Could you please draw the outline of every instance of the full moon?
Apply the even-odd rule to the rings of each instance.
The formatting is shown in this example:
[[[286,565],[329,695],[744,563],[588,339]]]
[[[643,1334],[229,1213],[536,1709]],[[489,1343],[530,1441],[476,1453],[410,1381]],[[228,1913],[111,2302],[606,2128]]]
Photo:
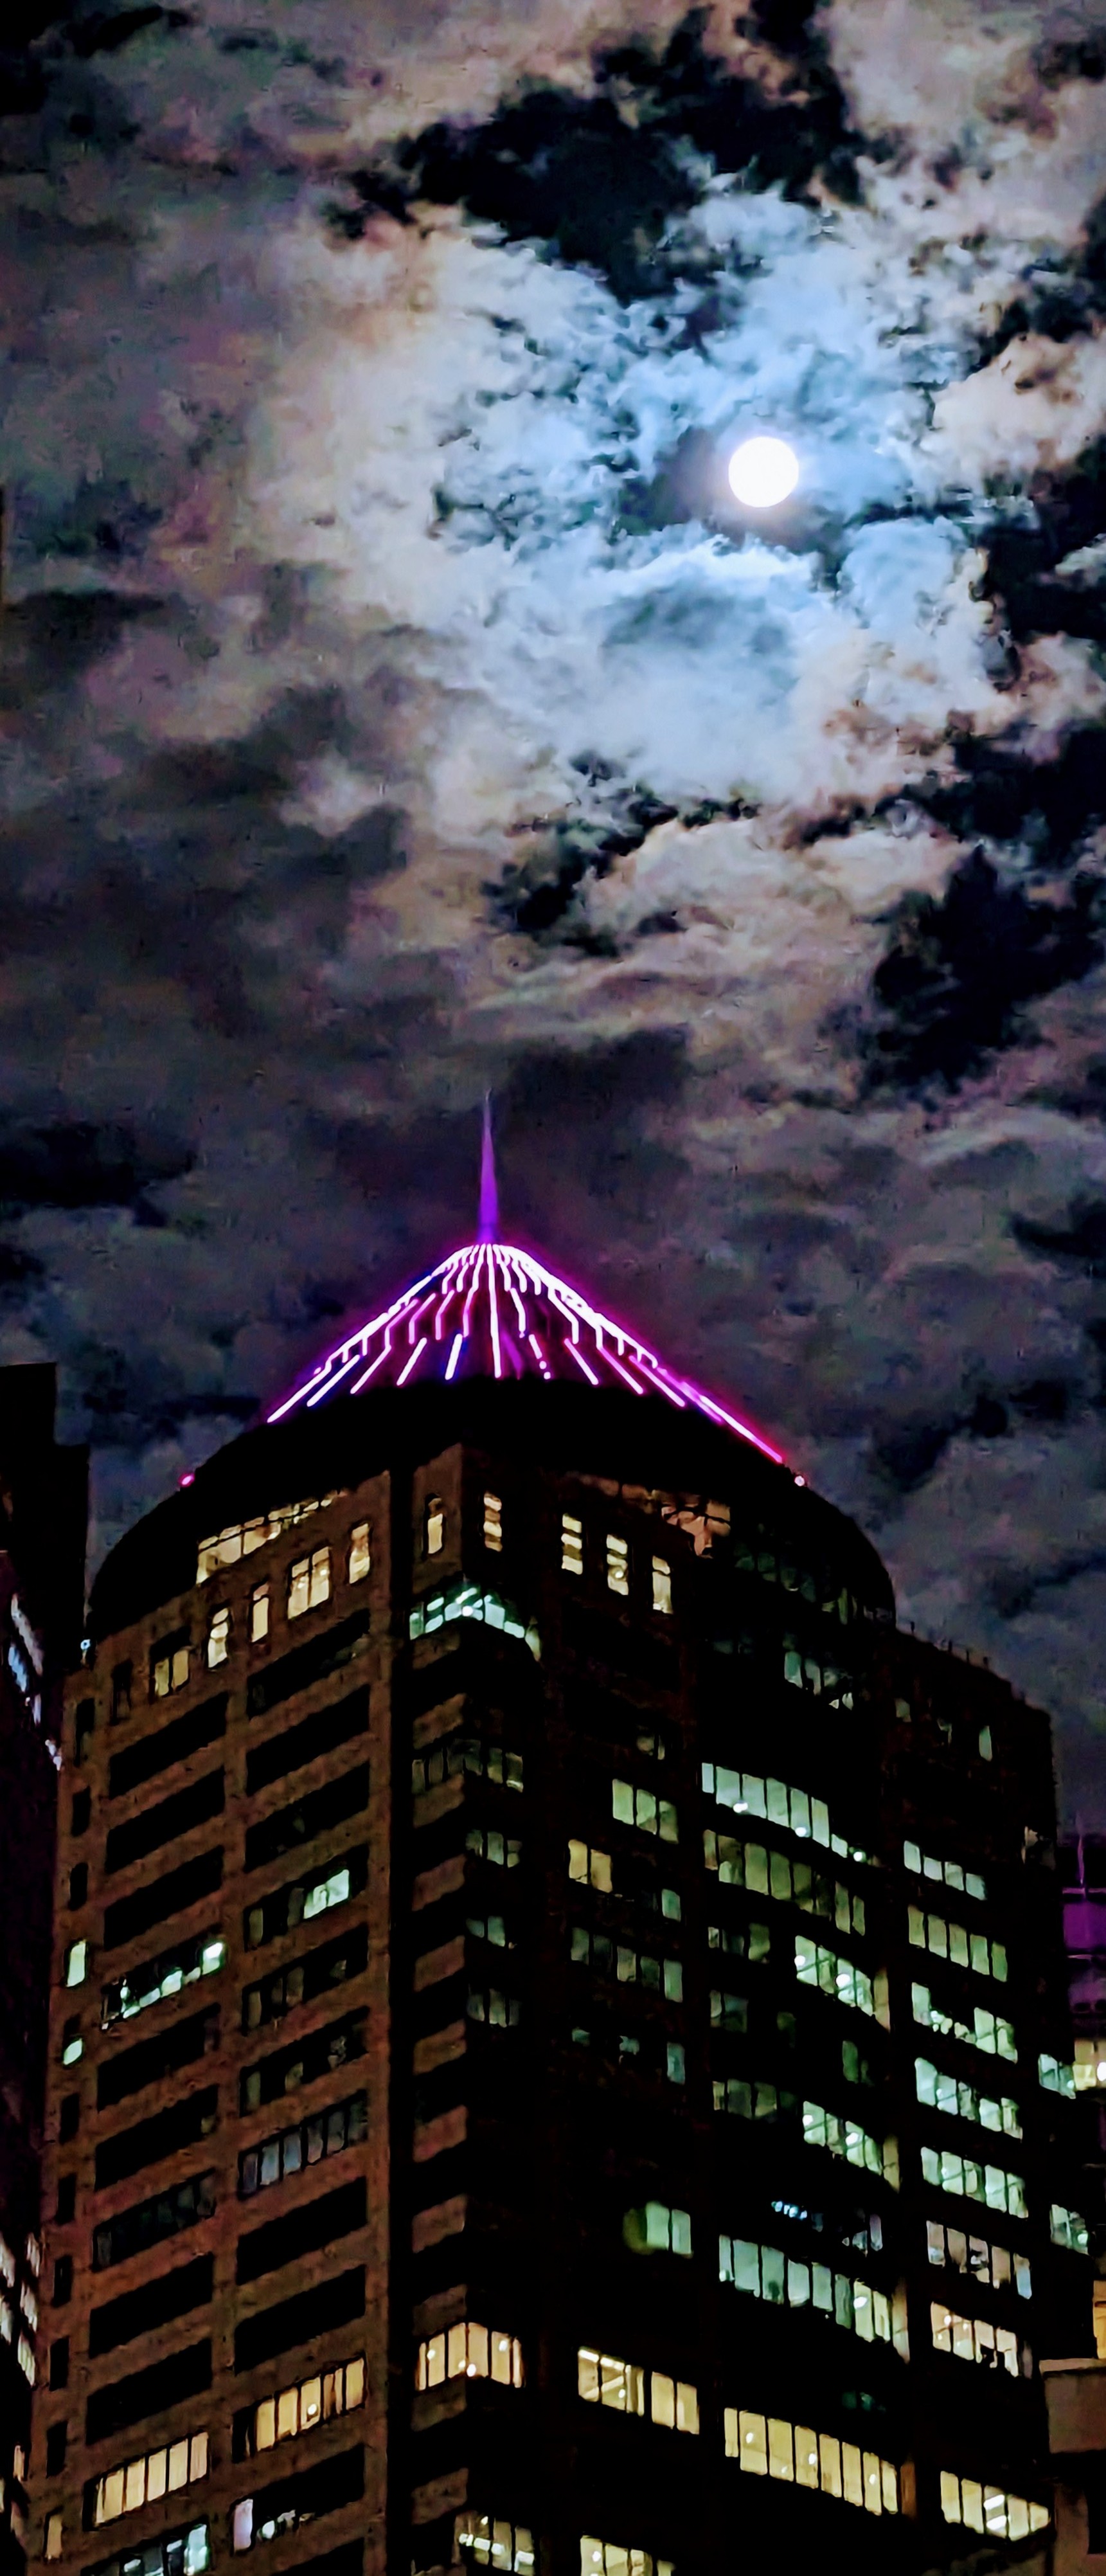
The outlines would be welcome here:
[[[793,449],[784,440],[771,436],[755,436],[740,444],[729,459],[728,477],[731,488],[738,501],[751,508],[766,509],[776,506],[792,493],[799,479],[799,465]]]

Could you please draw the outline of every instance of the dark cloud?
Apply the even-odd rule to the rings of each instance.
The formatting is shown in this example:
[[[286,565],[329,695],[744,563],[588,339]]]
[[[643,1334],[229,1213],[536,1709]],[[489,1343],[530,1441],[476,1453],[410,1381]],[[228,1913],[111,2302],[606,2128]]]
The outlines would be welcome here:
[[[136,1206],[157,1185],[179,1179],[194,1168],[194,1150],[177,1140],[148,1133],[142,1137],[120,1126],[97,1127],[85,1121],[61,1121],[52,1125],[0,1130],[0,1218],[38,1208],[76,1209]]]
[[[1012,1230],[1017,1241],[1027,1250],[1078,1271],[1088,1279],[1097,1282],[1106,1281],[1106,1200],[1080,1199],[1071,1206],[1067,1225],[1049,1225],[1017,1215],[1012,1220]]]
[[[954,869],[943,897],[908,895],[900,907],[893,939],[873,978],[873,1013],[860,1042],[866,1080],[872,1090],[953,1088],[981,1070],[992,1052],[1024,1039],[1030,1033],[1029,1006],[1067,983],[1081,980],[1103,961],[1099,890],[1095,880],[1075,878],[1063,901],[1032,893],[1016,882],[1004,882],[996,866],[978,849]]]

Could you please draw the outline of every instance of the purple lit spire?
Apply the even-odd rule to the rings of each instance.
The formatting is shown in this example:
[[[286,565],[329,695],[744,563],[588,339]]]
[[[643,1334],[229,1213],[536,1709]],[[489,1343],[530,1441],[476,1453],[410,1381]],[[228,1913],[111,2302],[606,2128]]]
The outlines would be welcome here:
[[[497,1241],[499,1231],[499,1214],[492,1125],[490,1093],[484,1093],[478,1231],[478,1240],[485,1245]]]

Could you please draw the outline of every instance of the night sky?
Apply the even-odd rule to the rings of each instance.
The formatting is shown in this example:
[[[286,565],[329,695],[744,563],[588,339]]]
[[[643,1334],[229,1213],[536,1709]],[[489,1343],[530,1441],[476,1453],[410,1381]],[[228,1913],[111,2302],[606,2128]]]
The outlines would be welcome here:
[[[495,1092],[505,1222],[755,1420],[877,1540],[908,1618],[980,1651],[1055,1712],[1068,1818],[1106,1822],[1102,1710],[1106,1665],[1106,0],[1052,8],[1042,0],[757,0],[748,16],[625,0],[190,0],[188,7],[7,4],[0,69],[1,477],[7,496],[0,691],[4,866],[0,984],[0,1358],[59,1360],[66,1434],[93,1443],[96,1552],[291,1381],[338,1327],[473,1230],[481,1094]],[[802,480],[769,523],[729,500],[725,464],[737,439],[765,429],[792,440]]]

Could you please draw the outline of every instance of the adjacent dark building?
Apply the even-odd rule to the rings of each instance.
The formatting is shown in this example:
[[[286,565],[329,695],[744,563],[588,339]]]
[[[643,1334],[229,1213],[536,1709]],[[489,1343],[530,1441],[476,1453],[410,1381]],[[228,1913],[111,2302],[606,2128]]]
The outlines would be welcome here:
[[[59,1446],[54,1438],[55,1372],[51,1366],[0,1368],[0,2571],[6,2576],[22,2567],[26,2519],[26,2477],[41,2295],[40,2174],[49,1992],[58,1767],[61,1761],[63,1675],[78,1657],[84,1601],[87,1462],[84,1450]]]
[[[242,2560],[349,2576],[487,2568],[562,2576],[723,2576],[742,2557],[904,2571],[1045,2550],[1052,2489],[1039,2357],[1093,2355],[1047,1721],[984,1669],[899,1634],[887,1574],[865,1538],[730,1417],[527,1257],[487,1241],[456,1256],[344,1344],[268,1425],[234,1441],[114,1550],[94,1587],[90,1660],[68,1696],[51,2043],[44,2389],[35,2431],[34,2550],[73,2576],[192,2576]]]

